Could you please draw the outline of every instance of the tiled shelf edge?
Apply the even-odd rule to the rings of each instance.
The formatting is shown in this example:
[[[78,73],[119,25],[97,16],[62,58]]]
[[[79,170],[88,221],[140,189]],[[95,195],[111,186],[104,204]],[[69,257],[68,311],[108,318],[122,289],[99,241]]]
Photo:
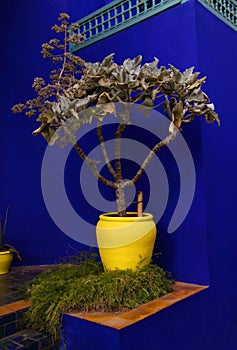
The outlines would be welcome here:
[[[135,323],[160,311],[175,304],[176,303],[202,291],[208,288],[208,286],[187,283],[181,282],[176,282],[173,286],[173,291],[165,296],[154,300],[149,302],[134,309],[121,313],[117,314],[113,313],[97,312],[83,313],[75,312],[67,313],[68,315],[79,318],[96,323],[119,330]],[[31,304],[30,300],[21,300],[13,303],[2,306],[0,306],[0,316],[2,316],[28,308]]]
[[[193,284],[186,283],[182,282],[176,282],[173,286],[173,291],[165,296],[147,303],[129,311],[124,312],[119,314],[112,313],[98,312],[83,313],[75,312],[67,313],[68,315],[79,318],[96,323],[119,330],[135,323],[160,311],[175,304],[176,303],[202,291],[208,288],[208,286]]]
[[[5,306],[0,306],[0,316],[4,316],[8,314],[22,310],[27,308],[30,307],[31,303],[30,300],[20,300],[9,304],[3,305]]]

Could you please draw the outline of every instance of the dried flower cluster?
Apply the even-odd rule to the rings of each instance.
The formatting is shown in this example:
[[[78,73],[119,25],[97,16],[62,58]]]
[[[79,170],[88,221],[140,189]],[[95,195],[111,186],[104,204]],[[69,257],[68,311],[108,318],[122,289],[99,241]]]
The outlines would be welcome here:
[[[51,71],[49,82],[45,82],[43,78],[37,77],[33,80],[32,88],[36,91],[37,95],[34,99],[26,101],[25,104],[20,103],[13,106],[12,109],[13,113],[21,113],[23,110],[28,117],[35,116],[36,112],[41,113],[47,109],[45,103],[48,100],[52,100],[63,94],[66,89],[77,81],[80,74],[81,67],[84,63],[81,58],[70,53],[70,44],[80,45],[84,37],[78,32],[79,26],[77,23],[71,24],[69,23],[70,16],[65,13],[61,13],[59,19],[58,17],[59,24],[55,24],[51,29],[58,34],[59,38],[53,38],[47,43],[43,43],[41,52],[44,58],[50,58],[55,65],[57,67]]]

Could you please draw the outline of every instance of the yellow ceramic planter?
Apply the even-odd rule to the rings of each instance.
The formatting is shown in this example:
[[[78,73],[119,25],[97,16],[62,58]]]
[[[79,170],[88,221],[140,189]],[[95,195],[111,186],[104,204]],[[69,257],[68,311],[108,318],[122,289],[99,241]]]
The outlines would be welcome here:
[[[118,269],[122,270],[129,269],[135,270],[144,266],[150,263],[154,246],[156,235],[156,226],[153,220],[153,215],[144,212],[142,217],[136,217],[137,213],[133,213],[129,212],[126,217],[118,217],[116,213],[108,213],[100,215],[100,219],[97,224],[96,231],[98,245],[101,258],[105,270],[113,270]]]
[[[0,251],[0,275],[3,274],[5,274],[9,272],[10,267],[13,257],[13,255],[11,251]]]

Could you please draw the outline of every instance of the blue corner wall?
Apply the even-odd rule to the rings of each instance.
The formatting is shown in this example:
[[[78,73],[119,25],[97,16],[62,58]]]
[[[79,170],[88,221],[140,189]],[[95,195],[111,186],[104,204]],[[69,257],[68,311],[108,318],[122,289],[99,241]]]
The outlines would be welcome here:
[[[214,102],[221,119],[221,128],[197,122],[184,128],[183,134],[191,150],[195,164],[197,177],[196,192],[190,212],[183,223],[174,234],[166,234],[167,226],[170,219],[170,210],[166,211],[159,224],[156,251],[160,253],[158,263],[168,270],[172,271],[175,277],[180,280],[211,285],[208,290],[163,311],[152,318],[121,332],[120,337],[121,350],[131,348],[142,349],[143,340],[142,333],[149,338],[149,349],[156,348],[168,350],[174,347],[181,350],[200,349],[231,350],[237,347],[236,289],[237,285],[235,278],[237,261],[237,244],[235,212],[237,195],[236,178],[237,174],[234,119],[235,118],[237,43],[236,33],[195,1],[189,1],[83,50],[80,54],[84,59],[92,61],[99,60],[109,53],[114,52],[116,61],[142,54],[145,62],[157,56],[164,65],[171,63],[181,69],[194,65],[202,74],[208,76],[205,90]],[[6,206],[10,206],[7,241],[22,251],[25,265],[53,263],[68,252],[72,248],[80,250],[88,248],[64,234],[55,224],[48,213],[43,200],[41,189],[41,165],[46,146],[42,137],[33,138],[31,132],[37,125],[35,121],[19,115],[12,115],[10,109],[12,105],[33,96],[31,85],[34,76],[46,76],[50,69],[49,61],[41,59],[40,44],[48,40],[50,27],[57,19],[59,12],[68,12],[76,20],[104,5],[106,1],[80,2],[80,5],[72,0],[35,1],[25,0],[9,0],[1,6],[0,34],[1,38],[1,95],[0,148],[1,171],[0,180],[0,212],[2,217]],[[71,191],[72,201],[76,203],[81,189]],[[72,183],[77,185],[77,175],[69,170],[65,178],[72,176]],[[79,214],[86,217],[89,209],[85,207]],[[80,162],[74,169],[80,171]]]
[[[41,188],[41,165],[46,147],[45,141],[40,138],[34,139],[31,134],[36,125],[36,121],[17,115],[13,115],[10,110],[13,104],[24,101],[34,95],[31,87],[34,77],[38,76],[47,77],[52,67],[49,61],[41,59],[41,44],[52,38],[51,26],[55,23],[61,12],[71,13],[71,19],[75,20],[90,13],[104,5],[104,1],[99,1],[77,4],[73,1],[62,0],[56,1],[34,1],[24,0],[20,2],[16,0],[10,0],[1,5],[1,17],[0,32],[2,45],[0,58],[1,66],[1,119],[0,136],[1,174],[0,189],[1,193],[0,210],[0,217],[4,217],[6,206],[10,206],[7,230],[6,243],[10,243],[19,249],[23,256],[23,265],[53,263],[63,256],[88,247],[74,241],[59,230],[48,214],[43,199]],[[14,256],[14,264],[20,264]]]
[[[4,82],[4,99],[1,138],[4,166],[2,173],[2,195],[1,212],[9,203],[10,209],[7,239],[22,251],[25,264],[41,264],[54,262],[73,248],[79,250],[87,248],[79,235],[95,235],[95,225],[100,211],[87,203],[81,191],[79,178],[81,163],[74,154],[70,154],[65,173],[65,186],[71,202],[84,222],[78,224],[79,239],[75,240],[61,231],[47,211],[42,195],[41,184],[41,166],[47,143],[40,137],[33,138],[31,133],[37,126],[35,120],[22,116],[11,114],[10,107],[15,103],[24,101],[34,95],[31,86],[34,76],[46,77],[51,67],[49,62],[41,58],[40,52],[41,44],[50,38],[50,27],[57,19],[59,12],[68,11],[75,20],[88,13],[86,6],[78,8],[70,1],[61,1],[56,5],[36,2],[33,9],[27,0],[19,4],[13,1],[4,6],[3,30],[1,31],[4,50],[2,58],[2,75]],[[143,62],[153,60],[154,56],[159,57],[161,65],[171,63],[183,70],[192,65],[197,66],[197,55],[195,15],[193,3],[188,2],[182,6],[174,7],[148,20],[86,48],[79,53],[83,59],[93,61],[100,60],[106,55],[114,51],[116,62],[122,62],[125,58],[143,54]],[[158,225],[158,233],[155,252],[160,254],[158,263],[180,280],[204,284],[209,284],[207,246],[206,217],[201,146],[201,123],[197,122],[185,128],[183,133],[193,156],[197,174],[195,197],[189,214],[183,223],[175,233],[167,235],[167,229],[179,195],[179,183],[170,181],[173,194],[169,198],[169,204]],[[152,141],[150,133],[142,132],[139,141],[151,148],[157,140]],[[168,173],[170,155],[168,151],[162,150],[161,159]],[[96,146],[93,132],[84,142],[90,149]],[[137,189],[148,187],[144,192],[149,194],[149,181],[143,176],[144,185],[141,181]],[[60,201],[59,193],[56,193],[55,198],[57,208],[63,208],[64,203]],[[59,216],[65,223],[70,220],[66,211]],[[174,174],[171,166],[169,178],[178,178],[177,167]],[[156,200],[149,211],[156,213],[157,207]],[[106,198],[110,195],[100,185],[100,190]],[[130,137],[138,139],[140,133],[136,130]],[[52,173],[50,181],[56,182],[58,176]],[[178,33],[179,36],[165,35],[168,31]],[[69,223],[70,227],[77,224],[73,219]],[[52,189],[49,184],[46,192],[51,193]],[[91,225],[82,225],[87,220]],[[209,131],[218,126],[210,126]],[[23,47],[22,40],[26,43]],[[199,217],[195,214],[198,210]]]

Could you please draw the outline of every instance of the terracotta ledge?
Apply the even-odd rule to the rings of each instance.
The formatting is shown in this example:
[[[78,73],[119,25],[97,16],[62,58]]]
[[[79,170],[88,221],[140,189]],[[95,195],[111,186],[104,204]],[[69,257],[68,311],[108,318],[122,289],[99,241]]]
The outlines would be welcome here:
[[[118,330],[128,326],[137,322],[170,306],[178,302],[191,296],[208,288],[208,286],[203,286],[194,284],[190,284],[181,282],[176,282],[173,286],[174,291],[161,298],[152,301],[139,307],[123,313],[118,314],[112,313],[95,312],[93,313],[80,313],[76,312],[68,313],[69,315],[90,321],[106,326],[114,328]],[[30,307],[31,303],[30,300],[21,300],[0,307],[0,316],[4,316],[11,313]]]
[[[174,291],[170,293],[165,296],[147,303],[129,311],[120,314],[110,313],[97,312],[91,313],[84,313],[72,312],[67,314],[72,316],[90,321],[119,330],[135,323],[166,308],[178,302],[191,296],[208,288],[208,286],[205,286],[180,282],[176,282],[173,286]]]
[[[0,316],[4,316],[11,313],[22,310],[29,307],[31,304],[32,303],[28,300],[21,300],[2,306],[0,306]]]

